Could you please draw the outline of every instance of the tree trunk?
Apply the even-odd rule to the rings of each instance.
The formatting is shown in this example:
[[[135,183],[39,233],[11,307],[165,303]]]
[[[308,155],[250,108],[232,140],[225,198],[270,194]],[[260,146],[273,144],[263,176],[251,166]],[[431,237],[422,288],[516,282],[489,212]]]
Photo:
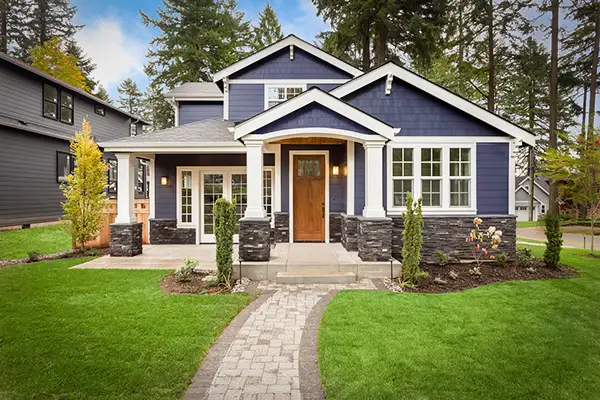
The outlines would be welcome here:
[[[549,144],[550,148],[557,148],[557,133],[558,93],[558,51],[559,17],[559,0],[552,0],[551,7],[552,19],[551,26],[551,71],[550,94],[550,121]],[[557,182],[551,181],[550,185],[549,214],[556,216],[559,214],[558,194],[558,186]]]
[[[591,241],[590,254],[594,255],[594,219],[592,216],[591,223]]]
[[[383,64],[386,60],[388,51],[387,46],[389,33],[387,27],[383,23],[378,25],[377,34],[376,55],[375,53],[376,61],[376,66]]]
[[[587,90],[588,90],[587,86],[584,85],[583,105],[582,108],[582,120],[581,127],[582,131],[581,132],[583,139],[587,140],[586,131],[586,122],[587,102],[587,98],[588,94]]]
[[[598,74],[597,75],[598,65],[598,54],[600,46],[600,5],[596,2],[596,10],[595,33],[593,51],[592,65],[590,81],[590,98],[588,122],[588,132],[590,136],[593,136],[594,128],[594,123],[596,108],[595,106],[596,102],[596,93]]]
[[[39,38],[40,42],[37,44],[42,44],[49,40],[47,29],[47,25],[46,20],[48,4],[47,4],[46,0],[39,0],[38,3],[39,33]]]
[[[535,171],[535,151],[534,146],[529,146],[529,179],[530,183],[529,198],[529,221],[534,221],[534,209],[533,205],[534,205]]]
[[[488,64],[489,62],[488,71],[488,91],[487,108],[489,112],[494,112],[495,108],[495,60],[494,37],[494,25],[493,0],[489,0],[488,7]]]
[[[9,0],[0,0],[0,52],[8,53],[8,30],[9,4]]]
[[[464,4],[464,0],[459,1],[458,30],[458,55],[457,66],[459,78],[459,83],[461,90],[460,94],[464,94],[464,91],[466,86],[463,77],[463,72],[462,74],[464,59],[464,31],[463,20]]]
[[[363,32],[362,43],[362,68],[365,72],[369,70],[371,65],[370,41],[370,30],[367,24]]]

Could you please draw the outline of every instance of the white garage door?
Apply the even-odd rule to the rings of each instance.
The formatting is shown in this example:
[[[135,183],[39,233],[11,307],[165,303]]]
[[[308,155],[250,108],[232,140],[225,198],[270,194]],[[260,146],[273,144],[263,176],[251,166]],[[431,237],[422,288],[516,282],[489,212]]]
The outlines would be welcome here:
[[[527,206],[516,206],[516,209],[517,221],[528,221],[529,219],[529,207]]]

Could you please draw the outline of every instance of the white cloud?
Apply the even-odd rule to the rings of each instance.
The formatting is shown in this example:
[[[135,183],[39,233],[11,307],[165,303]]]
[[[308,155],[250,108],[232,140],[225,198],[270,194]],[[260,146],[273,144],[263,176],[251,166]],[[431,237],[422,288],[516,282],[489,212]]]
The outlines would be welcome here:
[[[294,34],[311,43],[313,42],[316,35],[323,31],[331,30],[329,23],[324,22],[322,17],[317,15],[317,9],[311,0],[297,0],[298,13],[297,16],[290,20],[282,20],[282,27],[285,33],[286,34]]]
[[[145,33],[141,27],[132,26],[126,28],[121,20],[115,18],[105,17],[86,23],[85,27],[76,34],[76,40],[91,59],[98,65],[92,76],[112,93],[122,80],[129,77],[145,85],[146,78],[143,69],[148,41],[144,37]],[[131,33],[132,29],[139,29],[140,34],[137,38]]]

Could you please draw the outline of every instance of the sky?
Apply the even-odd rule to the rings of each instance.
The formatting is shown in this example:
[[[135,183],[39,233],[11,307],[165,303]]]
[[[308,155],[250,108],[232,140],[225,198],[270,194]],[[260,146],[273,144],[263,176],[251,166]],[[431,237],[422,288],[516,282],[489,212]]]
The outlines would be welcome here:
[[[77,42],[98,66],[93,75],[108,91],[113,99],[118,98],[116,88],[121,81],[130,77],[139,84],[141,88],[145,88],[148,82],[143,70],[148,43],[159,32],[143,25],[138,10],[140,9],[150,16],[155,16],[157,7],[163,3],[159,0],[73,0],[72,2],[78,9],[75,19],[76,24],[86,25],[76,35]],[[310,0],[271,0],[270,3],[277,13],[285,35],[292,33],[312,43],[316,34],[330,28],[317,14],[316,8]],[[246,14],[246,18],[256,22],[258,14],[266,4],[266,0],[238,0],[238,9]]]

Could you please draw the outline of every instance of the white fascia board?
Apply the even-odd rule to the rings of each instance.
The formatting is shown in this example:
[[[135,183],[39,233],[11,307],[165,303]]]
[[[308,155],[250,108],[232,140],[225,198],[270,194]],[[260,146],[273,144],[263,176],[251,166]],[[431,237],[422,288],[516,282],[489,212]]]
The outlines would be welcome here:
[[[104,148],[105,151],[112,152],[157,153],[198,153],[231,152],[245,152],[245,147],[242,143],[236,142],[188,142],[184,143],[178,142],[156,142],[134,143],[108,143],[100,143],[99,146]]]
[[[213,81],[216,82],[237,72],[286,47],[293,45],[346,72],[355,77],[362,74],[362,71],[334,57],[322,50],[292,35],[287,37],[255,53],[238,62],[231,65],[214,74]]]
[[[229,82],[231,84],[258,84],[279,85],[308,84],[342,84],[346,83],[351,79],[304,79],[306,78],[298,79],[291,78],[289,79],[230,79]]]
[[[334,97],[318,89],[312,89],[301,94],[246,121],[234,127],[234,137],[236,140],[248,134],[312,103],[317,103],[363,126],[370,130],[391,140],[398,131],[398,130],[353,107]]]
[[[169,97],[169,99],[174,99],[172,100],[182,102],[189,101],[219,101],[223,102],[224,98],[223,96],[217,97],[211,97],[191,96],[177,96],[173,97]]]
[[[380,67],[358,77],[344,85],[334,89],[329,93],[334,96],[341,98],[373,82],[390,74],[392,74],[399,79],[417,88],[490,125],[512,137],[519,139],[530,146],[534,146],[536,142],[536,136],[521,128],[486,110],[471,102],[404,68],[392,63],[387,63]]]

